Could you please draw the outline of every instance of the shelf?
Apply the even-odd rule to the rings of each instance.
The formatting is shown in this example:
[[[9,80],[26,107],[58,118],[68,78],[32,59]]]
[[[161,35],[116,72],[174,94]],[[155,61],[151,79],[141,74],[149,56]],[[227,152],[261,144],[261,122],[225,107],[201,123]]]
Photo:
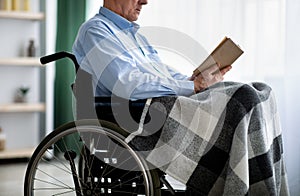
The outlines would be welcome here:
[[[32,155],[35,149],[36,148],[23,148],[25,149],[21,148],[23,149],[9,149],[1,151],[0,152],[0,159],[5,159],[22,158],[30,158]]]
[[[21,11],[0,11],[0,18],[10,19],[27,20],[44,20],[45,16],[44,17],[44,13],[38,12],[37,13]]]
[[[43,66],[40,62],[39,58],[33,57],[19,57],[17,58],[0,58],[0,66]]]
[[[11,104],[0,104],[0,113],[5,113],[22,112],[44,112],[45,110],[45,104],[43,103],[13,103]]]
[[[1,45],[0,64],[0,73],[1,83],[0,87],[2,91],[0,97],[0,126],[7,130],[6,135],[6,147],[4,151],[0,151],[0,159],[5,159],[24,158],[31,157],[35,147],[40,140],[40,135],[45,133],[40,131],[47,126],[50,131],[52,128],[52,123],[47,122],[53,120],[48,117],[47,105],[48,99],[43,101],[48,91],[44,89],[44,85],[48,85],[47,77],[48,75],[48,69],[40,63],[40,55],[38,51],[33,55],[27,55],[29,45],[27,45],[31,39],[38,43],[39,51],[46,51],[46,40],[48,33],[53,33],[47,31],[47,27],[52,25],[47,23],[49,13],[43,0],[31,0],[32,5],[29,10],[25,10],[23,3],[18,9],[10,6],[5,9],[0,4],[0,26],[2,33],[0,40]],[[19,97],[15,95],[16,91],[22,84],[30,86],[30,95],[25,102],[18,102]],[[7,0],[0,0],[1,3]],[[23,0],[17,1],[23,2]]]

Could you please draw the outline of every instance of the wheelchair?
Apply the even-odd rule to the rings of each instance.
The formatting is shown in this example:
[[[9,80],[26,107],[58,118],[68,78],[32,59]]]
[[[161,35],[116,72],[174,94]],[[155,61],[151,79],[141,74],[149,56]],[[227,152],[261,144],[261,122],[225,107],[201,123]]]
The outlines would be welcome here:
[[[77,120],[66,124],[59,127],[45,137],[37,147],[28,163],[24,183],[24,196],[55,195],[97,196],[102,195],[134,195],[138,196],[143,195],[151,196],[170,195],[186,195],[186,191],[182,190],[174,190],[170,184],[166,179],[166,174],[150,165],[134,147],[129,145],[124,139],[130,134],[119,126],[115,118],[116,113],[112,109],[118,107],[129,107],[129,112],[133,119],[138,121],[143,111],[145,100],[132,101],[124,100],[120,98],[102,97],[94,97],[91,85],[91,75],[81,70],[77,62],[75,57],[72,53],[64,52],[60,52],[40,58],[43,65],[64,58],[68,58],[72,60],[75,66],[76,76],[75,82],[71,85],[76,102],[76,112]]]

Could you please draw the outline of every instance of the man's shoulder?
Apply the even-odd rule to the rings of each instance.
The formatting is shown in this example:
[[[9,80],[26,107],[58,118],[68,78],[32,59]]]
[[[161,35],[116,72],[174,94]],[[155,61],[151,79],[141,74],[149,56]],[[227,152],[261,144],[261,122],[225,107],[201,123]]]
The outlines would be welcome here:
[[[95,28],[100,27],[98,28],[103,28],[107,26],[107,22],[108,23],[110,22],[106,20],[104,16],[103,18],[102,16],[98,14],[84,22],[81,26],[81,28],[87,28],[85,29],[91,28]]]
[[[103,16],[102,16],[98,14],[93,17],[89,19],[81,25],[80,29],[82,30],[80,31],[86,32],[90,30],[97,30],[100,34],[100,32],[105,33],[109,33],[115,28],[113,23],[109,20]]]

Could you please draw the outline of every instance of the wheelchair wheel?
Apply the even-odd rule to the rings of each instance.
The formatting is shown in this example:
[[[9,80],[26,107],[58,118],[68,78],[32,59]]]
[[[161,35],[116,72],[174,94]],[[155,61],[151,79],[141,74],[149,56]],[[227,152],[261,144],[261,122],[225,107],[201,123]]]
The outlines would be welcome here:
[[[91,195],[95,196],[100,195],[142,195],[155,196],[160,195],[160,183],[158,173],[154,170],[149,170],[147,165],[137,152],[124,141],[126,134],[123,130],[111,123],[103,121],[93,120],[78,121],[67,124],[57,129],[47,136],[38,146],[28,164],[25,177],[24,192],[25,196],[42,195]],[[51,159],[48,158],[53,149],[55,153]]]

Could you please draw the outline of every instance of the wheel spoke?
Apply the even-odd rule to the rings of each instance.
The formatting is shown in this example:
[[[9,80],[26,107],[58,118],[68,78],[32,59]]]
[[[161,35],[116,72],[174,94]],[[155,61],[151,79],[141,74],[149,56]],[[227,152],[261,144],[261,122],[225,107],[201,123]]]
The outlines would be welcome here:
[[[151,194],[154,190],[148,186],[152,184],[146,181],[152,178],[147,177],[149,174],[139,156],[128,144],[111,130],[104,128],[78,125],[73,127],[68,126],[67,129],[62,128],[55,131],[46,137],[38,147],[28,165],[25,182],[25,196],[29,196],[33,195],[38,196],[47,194],[52,195],[83,195],[91,193],[94,195],[108,194],[112,194],[116,193],[122,195],[148,195],[149,189]],[[73,174],[67,160],[61,155],[72,151],[76,152],[77,156],[73,156],[76,172]],[[46,155],[52,152],[47,148],[55,148],[55,154],[48,160]],[[79,188],[75,188],[73,175],[76,175],[79,182]],[[89,149],[89,143],[94,143],[90,145],[93,149]]]
[[[71,187],[60,180],[47,173],[46,172],[41,170],[38,168],[37,169],[37,170],[49,177],[54,180],[62,184],[71,189],[73,188]]]
[[[63,186],[58,184],[43,180],[35,178],[37,179],[34,180],[41,182],[45,184],[57,186],[56,187],[60,187],[58,188],[54,188],[54,187],[48,188],[42,187],[44,188],[35,188],[35,190],[50,189],[73,189],[71,190],[75,189],[67,186]]]

